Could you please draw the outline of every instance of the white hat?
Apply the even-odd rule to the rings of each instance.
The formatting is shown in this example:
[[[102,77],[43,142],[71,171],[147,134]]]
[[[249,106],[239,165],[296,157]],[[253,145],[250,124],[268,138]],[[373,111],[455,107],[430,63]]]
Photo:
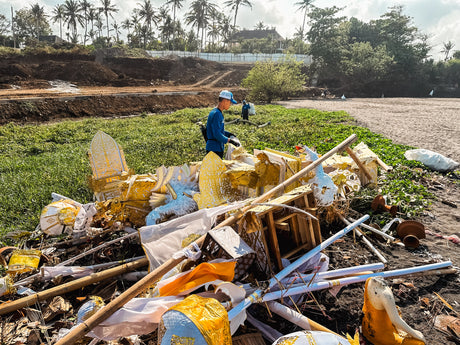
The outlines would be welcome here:
[[[229,99],[233,104],[237,104],[238,102],[233,99],[233,93],[227,90],[222,90],[219,95],[220,98]]]

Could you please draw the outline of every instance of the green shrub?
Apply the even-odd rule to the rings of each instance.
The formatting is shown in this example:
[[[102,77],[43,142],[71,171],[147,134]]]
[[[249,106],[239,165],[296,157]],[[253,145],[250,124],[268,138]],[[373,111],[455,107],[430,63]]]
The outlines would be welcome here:
[[[249,88],[249,99],[256,101],[260,101],[269,103],[273,100],[286,99],[297,92],[301,91],[307,77],[301,73],[302,62],[297,62],[291,57],[287,57],[284,61],[277,63],[273,61],[263,62],[256,62],[255,66],[249,71],[248,76],[242,81],[242,86]]]

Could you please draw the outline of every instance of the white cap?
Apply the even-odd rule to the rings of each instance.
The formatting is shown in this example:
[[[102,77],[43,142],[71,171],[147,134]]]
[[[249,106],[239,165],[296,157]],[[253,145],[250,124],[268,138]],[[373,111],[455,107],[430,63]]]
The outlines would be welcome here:
[[[219,95],[220,98],[229,99],[233,104],[237,104],[237,100],[236,102],[235,99],[234,101],[232,92],[231,92],[227,90],[222,90]]]

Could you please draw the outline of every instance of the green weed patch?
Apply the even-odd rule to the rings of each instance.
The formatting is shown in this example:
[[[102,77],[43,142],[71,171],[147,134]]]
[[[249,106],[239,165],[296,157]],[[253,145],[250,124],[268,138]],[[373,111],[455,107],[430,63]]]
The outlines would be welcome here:
[[[122,119],[86,119],[78,121],[67,121],[37,126],[33,125],[21,126],[10,124],[0,127],[0,236],[15,230],[34,230],[39,221],[40,212],[51,200],[51,193],[55,192],[84,203],[92,201],[92,194],[87,185],[86,178],[92,173],[86,155],[96,131],[101,130],[112,136],[124,150],[127,163],[138,174],[153,172],[161,165],[170,166],[201,160],[205,154],[205,146],[199,128],[195,123],[199,118],[206,118],[209,109],[186,109],[164,115],[154,114]],[[326,152],[355,132],[359,141],[364,141],[385,163],[398,167],[381,182],[381,192],[389,195],[392,202],[403,204],[405,213],[414,215],[427,205],[430,196],[424,187],[418,184],[414,168],[418,166],[404,159],[403,153],[410,147],[394,144],[388,139],[356,125],[353,119],[344,112],[324,112],[308,109],[286,109],[280,105],[257,106],[257,114],[250,120],[261,124],[271,120],[271,125],[262,128],[241,124],[232,124],[225,126],[228,131],[235,133],[249,152],[256,148],[261,149],[268,147],[293,153],[295,145],[302,144],[315,148],[320,153]],[[225,114],[226,122],[240,117],[240,107],[233,107]],[[363,195],[376,196],[377,190],[363,190]]]

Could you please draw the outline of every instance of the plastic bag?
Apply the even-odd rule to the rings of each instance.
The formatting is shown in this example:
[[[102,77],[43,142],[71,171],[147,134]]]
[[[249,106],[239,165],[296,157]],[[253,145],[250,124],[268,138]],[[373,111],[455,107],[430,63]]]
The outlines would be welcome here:
[[[256,113],[255,107],[253,103],[249,103],[249,107],[250,105],[248,112],[249,115],[255,115]]]
[[[429,150],[423,149],[412,149],[414,150],[409,150],[404,153],[405,158],[409,160],[415,160],[420,162],[430,168],[430,169],[442,172],[452,171],[460,167],[460,163],[453,160],[438,153]]]

